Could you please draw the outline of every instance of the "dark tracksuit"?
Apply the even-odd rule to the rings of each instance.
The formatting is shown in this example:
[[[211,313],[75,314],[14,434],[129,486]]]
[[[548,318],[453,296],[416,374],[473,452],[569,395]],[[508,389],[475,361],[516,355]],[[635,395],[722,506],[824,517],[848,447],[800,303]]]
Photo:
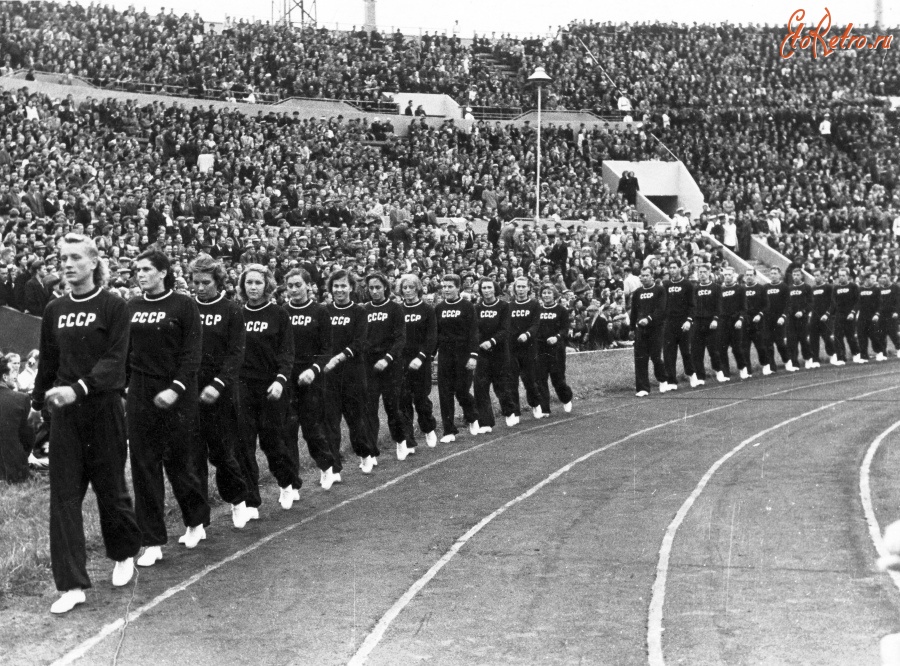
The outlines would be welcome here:
[[[136,515],[144,546],[160,546],[166,543],[164,470],[180,508],[185,526],[192,527],[209,524],[210,509],[197,475],[200,450],[193,436],[198,400],[197,376],[202,354],[202,329],[197,305],[190,297],[169,290],[158,296],[139,295],[127,304],[131,322],[129,360],[130,375],[126,407],[131,465],[135,497]],[[173,406],[163,410],[154,404],[154,396],[168,388],[180,396]]]
[[[693,291],[693,299],[689,319],[692,323],[692,360],[697,379],[706,380],[705,353],[708,351],[713,372],[718,372],[720,368],[716,330],[711,328],[712,321],[716,321],[718,327],[718,309],[719,287],[714,281],[707,284],[696,284]]]
[[[776,370],[775,351],[777,349],[783,362],[787,363],[790,359],[785,341],[786,337],[786,328],[788,301],[788,286],[783,282],[776,285],[770,284],[766,289],[769,307],[768,309],[766,330],[767,344],[766,356],[773,374]],[[779,319],[783,320],[779,325]]]
[[[377,441],[380,432],[379,409],[379,396],[384,407],[390,435],[395,444],[406,441],[411,425],[406,423],[399,409],[399,396],[401,392],[401,384],[406,377],[401,364],[402,354],[405,344],[405,321],[402,305],[392,300],[386,299],[381,303],[367,302],[364,307],[367,315],[367,331],[368,343],[365,358],[366,377],[368,392],[367,417],[368,429],[372,437]],[[374,365],[381,360],[387,361],[387,367],[377,372]]]
[[[893,284],[888,287],[879,287],[880,297],[879,322],[879,336],[881,353],[887,353],[887,340],[890,339],[894,346],[895,350],[900,350],[900,335],[898,335],[897,326],[898,310],[900,310],[900,286]]]
[[[797,347],[799,341],[800,351],[804,359],[808,360],[812,358],[809,342],[808,323],[812,306],[812,288],[806,284],[792,285],[789,289],[785,326],[786,332],[786,344],[789,356],[794,366],[798,366],[799,358],[797,354]]]
[[[55,386],[70,386],[77,395],[74,403],[52,411],[49,479],[50,483],[50,548],[53,577],[58,590],[86,589],[92,585],[87,572],[82,505],[89,482],[97,498],[101,532],[107,557],[118,562],[135,556],[141,547],[141,536],[125,480],[127,449],[125,420],[121,397],[126,381],[126,359],[129,337],[129,318],[125,301],[98,287],[85,296],[68,295],[51,301],[45,310],[41,326],[39,366],[32,395],[32,407],[39,411],[43,408],[46,391]]]
[[[478,323],[473,305],[468,301],[460,297],[455,302],[443,301],[435,309],[437,323],[438,367],[438,390],[443,433],[447,435],[459,433],[455,423],[455,407],[454,398],[460,403],[466,423],[476,422],[478,418],[474,399],[470,391],[472,383],[472,373],[465,368],[470,358],[478,359]]]
[[[652,361],[656,378],[660,382],[667,382],[660,353],[661,337],[664,314],[666,309],[666,292],[663,286],[655,284],[648,288],[642,286],[632,293],[630,320],[635,334],[634,356],[636,391],[650,391],[648,363]],[[648,319],[646,327],[637,323],[643,319]]]
[[[233,505],[247,500],[246,484],[235,454],[239,445],[238,430],[238,396],[237,383],[244,356],[245,334],[243,314],[239,305],[221,295],[209,302],[197,301],[203,333],[201,362],[198,377],[198,389],[201,394],[207,385],[219,390],[218,400],[208,405],[199,400],[194,435],[198,449],[197,472],[204,495],[208,498],[208,478],[207,457],[216,469],[216,485],[223,500]]]
[[[416,304],[408,305],[404,303],[403,308],[406,328],[404,349],[402,357],[402,368],[406,376],[401,386],[400,407],[409,430],[407,434],[407,444],[410,448],[416,446],[412,424],[415,409],[421,433],[430,433],[436,429],[436,421],[433,414],[433,404],[430,397],[432,382],[432,359],[437,341],[437,326],[434,308],[420,299]],[[412,370],[409,366],[414,358],[419,358],[422,363],[418,370]]]
[[[677,356],[680,349],[685,374],[689,376],[695,374],[691,350],[691,336],[692,332],[690,328],[686,331],[682,330],[684,323],[688,321],[693,297],[694,284],[682,277],[678,282],[669,280],[663,282],[663,286],[666,291],[666,308],[663,341],[663,357],[668,384],[677,385],[677,375],[676,366]]]
[[[325,307],[310,299],[304,305],[288,303],[285,307],[288,314],[294,341],[294,360],[288,388],[287,414],[285,420],[285,440],[288,453],[294,465],[299,469],[299,431],[302,431],[310,455],[319,469],[324,471],[337,465],[326,439],[323,421],[323,396],[322,359],[326,344],[325,338],[327,327]],[[308,369],[313,371],[315,378],[311,385],[299,386],[297,382],[300,375]]]
[[[350,443],[355,454],[362,458],[379,455],[377,444],[377,433],[370,433],[367,418],[367,396],[366,373],[363,364],[367,346],[367,317],[362,305],[350,303],[340,308],[332,302],[326,306],[326,352],[323,363],[342,353],[347,357],[326,375],[323,399],[325,434],[332,457],[335,461],[334,472],[340,472],[342,468],[340,449],[341,441],[341,417],[346,420],[349,432]]]
[[[746,369],[747,365],[743,351],[743,334],[745,307],[744,287],[736,283],[729,286],[723,284],[720,287],[717,331],[720,367],[725,377],[730,377],[730,367],[728,352],[730,348],[738,370]],[[736,328],[737,322],[741,322],[741,328]]]
[[[478,325],[479,359],[474,378],[474,394],[478,415],[479,425],[493,427],[495,420],[490,395],[491,384],[498,399],[502,415],[509,416],[515,412],[509,392],[509,377],[510,373],[509,356],[509,303],[497,299],[493,304],[487,305],[483,302],[475,307]],[[488,342],[492,344],[488,350],[482,349],[481,344]]]
[[[870,287],[860,286],[859,291],[859,296],[857,322],[857,336],[862,359],[869,359],[868,352],[869,341],[871,341],[873,353],[881,353],[879,332],[879,322],[874,322],[872,318],[878,314],[880,307],[880,289],[876,286]]]
[[[765,366],[769,362],[766,353],[766,321],[768,302],[766,287],[756,284],[752,286],[744,286],[745,304],[745,322],[743,338],[744,359],[747,364],[748,370],[752,368],[750,357],[751,342],[755,348],[761,366]],[[758,315],[760,320],[753,321]]]
[[[569,326],[568,310],[561,303],[557,302],[549,308],[541,304],[538,317],[538,327],[535,337],[537,350],[536,365],[536,383],[540,405],[544,415],[550,415],[548,377],[561,403],[571,403],[573,396],[572,391],[566,381],[566,362],[565,349]],[[553,336],[558,340],[552,345],[547,341]]]
[[[852,357],[860,353],[857,339],[855,321],[847,319],[851,317],[855,318],[857,314],[859,298],[859,287],[853,282],[846,285],[835,284],[832,289],[834,308],[834,336],[835,350],[839,360],[846,361],[846,349],[844,344],[845,340],[849,346]]]
[[[812,309],[809,328],[809,343],[812,360],[819,362],[819,344],[821,339],[824,344],[826,355],[830,357],[834,355],[835,351],[833,342],[832,323],[834,319],[833,288],[831,284],[816,285],[812,289]]]
[[[269,468],[281,489],[291,485],[295,490],[301,487],[301,482],[284,440],[284,421],[288,399],[284,390],[279,400],[269,400],[268,389],[276,381],[285,387],[290,376],[294,358],[293,336],[287,312],[281,307],[269,301],[261,306],[252,307],[248,304],[243,308],[246,336],[244,362],[240,371],[240,444],[237,456],[247,487],[248,497],[246,502],[248,507],[259,507],[261,503],[259,487],[259,469],[256,457],[256,443],[258,438],[260,448],[266,456]]]
[[[535,376],[536,350],[534,337],[537,332],[539,305],[533,298],[522,302],[515,300],[510,303],[510,375],[509,394],[516,417],[521,415],[519,384],[520,378],[525,390],[527,404],[533,408],[539,405]],[[518,338],[525,333],[527,341],[521,343]]]

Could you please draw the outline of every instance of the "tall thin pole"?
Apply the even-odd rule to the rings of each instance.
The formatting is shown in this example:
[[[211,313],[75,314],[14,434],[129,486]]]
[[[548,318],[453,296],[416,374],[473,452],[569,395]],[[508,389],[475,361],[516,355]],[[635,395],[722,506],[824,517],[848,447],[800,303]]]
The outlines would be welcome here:
[[[538,84],[537,89],[538,93],[537,114],[537,146],[536,153],[537,157],[536,166],[536,185],[535,224],[538,225],[540,221],[540,179],[541,157],[541,92],[542,86]]]

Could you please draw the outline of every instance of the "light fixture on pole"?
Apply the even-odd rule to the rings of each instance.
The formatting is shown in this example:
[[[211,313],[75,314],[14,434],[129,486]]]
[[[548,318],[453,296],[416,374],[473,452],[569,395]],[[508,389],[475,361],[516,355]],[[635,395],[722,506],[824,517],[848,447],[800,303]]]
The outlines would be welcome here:
[[[534,71],[532,75],[528,77],[528,82],[537,87],[537,129],[536,170],[536,186],[535,221],[536,227],[540,220],[540,178],[541,156],[541,104],[542,98],[541,94],[543,85],[550,83],[553,79],[545,72],[544,68],[539,66]]]

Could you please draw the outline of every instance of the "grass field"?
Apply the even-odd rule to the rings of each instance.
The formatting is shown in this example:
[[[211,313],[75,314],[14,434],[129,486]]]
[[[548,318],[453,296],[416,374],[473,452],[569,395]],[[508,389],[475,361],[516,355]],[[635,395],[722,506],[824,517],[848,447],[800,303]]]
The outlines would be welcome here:
[[[23,484],[11,485],[0,482],[0,570],[0,601],[9,602],[15,597],[42,595],[53,591],[49,547],[49,483],[47,478],[39,476]],[[631,392],[633,385],[633,363],[631,349],[615,351],[569,355],[567,361],[567,376],[575,395],[575,410],[577,414],[578,401],[611,393]],[[95,497],[89,488],[83,507],[90,573],[105,572],[110,566],[104,556]],[[166,520],[170,537],[180,535],[184,530],[179,509],[167,487]],[[315,483],[317,471],[301,443],[301,476],[306,482]],[[381,418],[382,427],[379,440],[384,455],[390,455],[394,452],[387,430],[386,419]],[[274,485],[264,455],[257,453],[261,474],[261,485]],[[210,498],[214,515],[228,511],[227,507],[213,491]],[[435,386],[433,396],[437,416],[437,390]],[[130,471],[126,475],[130,487]],[[211,479],[210,488],[216,488]],[[523,394],[521,404],[526,405]]]

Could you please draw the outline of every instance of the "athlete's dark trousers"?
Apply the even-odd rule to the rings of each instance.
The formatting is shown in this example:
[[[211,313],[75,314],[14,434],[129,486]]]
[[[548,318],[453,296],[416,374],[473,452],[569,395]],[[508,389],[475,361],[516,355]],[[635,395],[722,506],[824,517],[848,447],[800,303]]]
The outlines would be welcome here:
[[[834,337],[835,351],[840,361],[847,361],[846,350],[844,343],[845,339],[850,350],[851,356],[855,356],[860,353],[856,333],[856,326],[854,321],[848,321],[845,315],[836,315],[834,322]]]
[[[474,379],[474,395],[477,408],[479,425],[492,427],[496,424],[490,394],[491,385],[499,403],[502,416],[510,416],[516,411],[510,395],[510,368],[508,351],[505,346],[499,346],[488,351],[480,350],[478,364]]]
[[[713,372],[718,372],[720,368],[717,340],[717,331],[710,328],[712,320],[706,319],[700,319],[693,322],[692,349],[692,360],[697,379],[706,380],[705,355],[708,351]],[[635,327],[636,336],[639,327]],[[649,388],[649,378],[646,384]],[[646,388],[637,390],[650,390]]]
[[[833,342],[833,336],[831,328],[831,319],[827,319],[823,322],[820,315],[813,314],[810,320],[809,331],[809,345],[813,360],[819,362],[820,344],[820,340],[823,343],[826,355],[831,358],[835,353],[835,346]]]
[[[786,344],[789,356],[792,362],[795,366],[799,366],[799,358],[797,354],[797,348],[799,342],[800,352],[804,359],[808,360],[812,358],[812,352],[809,344],[808,323],[807,315],[805,313],[802,317],[798,318],[793,315],[789,315],[786,319]]]
[[[663,345],[663,352],[665,371],[668,383],[677,385],[677,371],[676,364],[678,354],[680,350],[685,375],[689,376],[695,373],[691,351],[692,326],[688,331],[683,331],[682,327],[686,320],[667,320],[664,326]]]
[[[432,361],[424,361],[418,370],[410,370],[409,365],[411,358],[404,358],[402,362],[406,377],[401,386],[400,409],[404,416],[404,421],[409,429],[407,436],[407,446],[412,447],[416,446],[412,425],[415,412],[421,433],[429,433],[434,431],[437,425],[433,412],[433,404],[430,396],[432,385]]]
[[[374,369],[374,359],[367,359],[365,364],[367,378],[367,396],[368,400],[367,409],[367,427],[373,438],[377,441],[380,432],[379,403],[380,397],[385,411],[390,436],[395,444],[407,440],[407,434],[411,427],[406,424],[399,408],[400,384],[405,378],[402,369],[398,367],[396,360],[392,362],[383,370],[379,372]]]
[[[730,349],[736,364],[737,369],[741,370],[746,368],[746,363],[743,352],[743,328],[737,330],[735,327],[736,320],[732,319],[721,319],[718,325],[718,336],[720,369],[727,378],[731,375],[728,353]]]
[[[777,322],[781,315],[772,317],[768,317],[767,324],[766,337],[767,341],[766,356],[772,371],[775,372],[777,367],[775,357],[775,350],[777,349],[784,364],[791,360],[785,341],[786,335],[785,328],[785,324],[779,325]],[[785,315],[785,322],[787,318]]]
[[[162,391],[168,389],[171,383],[169,379],[149,376],[141,373],[132,373],[128,390],[126,409],[137,522],[142,534],[143,546],[160,546],[166,543],[164,470],[180,508],[185,526],[190,527],[209,524],[210,509],[196,472],[200,451],[193,437],[193,430],[197,412],[198,392],[196,382],[191,381],[175,404],[166,410],[154,405],[154,397]]]
[[[573,394],[566,381],[566,364],[565,347],[561,339],[554,346],[542,342],[537,344],[536,377],[537,388],[540,404],[543,414],[550,414],[550,396],[548,384],[548,379],[561,403],[566,403],[572,402]],[[661,359],[660,361],[660,373],[662,370]]]
[[[744,327],[744,334],[742,337],[744,358],[747,365],[748,371],[752,371],[751,354],[751,342],[756,350],[760,365],[763,366],[768,363],[768,358],[766,354],[766,328],[764,316],[758,322],[754,322],[748,317]]]
[[[341,444],[341,421],[342,417],[346,420],[349,432],[350,444],[355,454],[361,458],[380,455],[377,445],[377,433],[369,433],[366,399],[367,394],[366,373],[361,362],[345,361],[326,375],[323,396],[323,410],[326,441],[335,464],[333,472],[340,472],[342,468],[340,448]]]
[[[272,381],[247,378],[241,378],[240,383],[239,419],[240,423],[240,443],[236,456],[247,486],[247,498],[246,502],[248,507],[259,507],[261,503],[259,484],[259,469],[256,457],[256,444],[258,439],[260,448],[266,456],[270,471],[281,488],[292,486],[295,490],[301,487],[298,471],[294,466],[284,441],[284,421],[287,399],[286,388],[279,400],[269,400],[267,391]]]
[[[887,353],[887,340],[890,339],[893,344],[895,351],[900,349],[900,336],[897,329],[898,321],[889,315],[885,316],[880,317],[879,325],[880,343],[880,348],[883,353]]]
[[[883,352],[880,346],[879,322],[873,322],[870,316],[859,315],[857,322],[857,334],[861,357],[865,359],[869,359],[868,350],[869,342],[871,342],[873,352],[876,354]]]
[[[652,362],[656,379],[661,383],[667,381],[661,354],[661,339],[662,331],[660,326],[652,324],[648,326],[634,326],[634,359],[636,391],[650,391],[649,363]]]
[[[455,400],[460,403],[466,423],[476,422],[478,417],[473,396],[470,392],[473,380],[473,373],[465,368],[471,356],[466,352],[457,352],[453,348],[439,351],[438,360],[438,391],[443,431],[444,435],[457,434],[458,430],[455,424]]]
[[[215,478],[218,491],[222,499],[230,504],[238,504],[247,500],[246,484],[235,454],[239,446],[237,397],[233,385],[225,388],[219,388],[220,396],[211,406],[199,401],[194,436],[198,449],[197,472],[204,497],[208,497],[208,472],[207,459],[215,468]]]
[[[509,393],[516,417],[521,415],[519,384],[520,379],[524,387],[528,406],[533,408],[539,405],[539,400],[536,383],[535,367],[536,363],[536,346],[533,340],[529,339],[526,343],[520,343],[516,340],[511,341],[510,360],[510,376]]]
[[[323,419],[322,393],[323,381],[321,377],[317,377],[311,385],[299,386],[296,381],[302,371],[295,370],[288,388],[288,406],[285,422],[285,437],[286,447],[293,464],[299,469],[299,437],[301,430],[309,453],[318,468],[322,471],[340,466],[334,458],[327,441]]]
[[[122,561],[137,554],[141,546],[141,536],[125,480],[127,449],[124,413],[120,394],[107,392],[89,395],[75,403],[53,411],[51,423],[51,446],[49,451],[50,509],[50,547],[52,572],[57,589],[61,591],[91,587],[86,566],[86,551],[82,507],[88,484],[92,486],[97,499],[101,532],[107,557],[115,561]]]

